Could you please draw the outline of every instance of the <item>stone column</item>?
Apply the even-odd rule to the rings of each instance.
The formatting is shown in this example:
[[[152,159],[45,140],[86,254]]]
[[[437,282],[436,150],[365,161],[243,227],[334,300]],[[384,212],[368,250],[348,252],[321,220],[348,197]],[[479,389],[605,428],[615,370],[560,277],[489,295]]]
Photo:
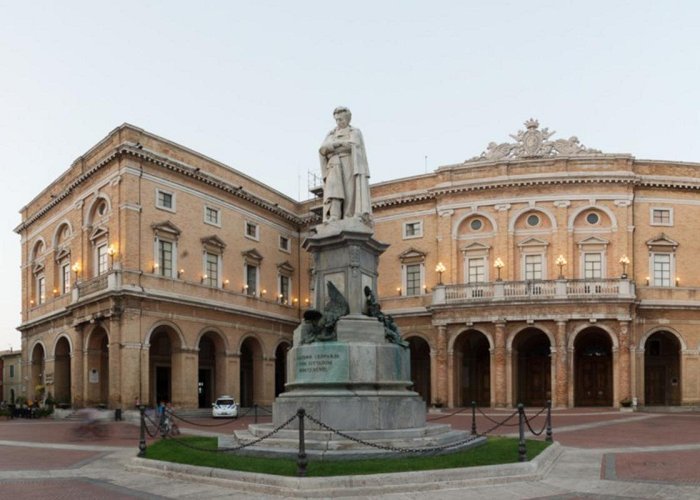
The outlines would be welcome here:
[[[495,330],[494,365],[494,374],[493,378],[495,387],[495,406],[499,407],[503,407],[507,405],[506,396],[506,365],[505,332],[505,321],[497,321],[495,324]]]
[[[448,404],[448,400],[447,381],[448,376],[447,355],[447,342],[446,325],[438,325],[437,348],[437,397],[436,402],[441,402],[444,404]]]
[[[630,348],[629,321],[619,321],[619,336],[618,334],[619,344],[618,369],[619,375],[619,387],[618,396],[619,400],[631,398],[631,385],[630,387],[631,375]]]
[[[84,337],[82,328],[75,328],[74,331],[73,351],[71,353],[71,395],[72,399],[71,403],[74,408],[81,408],[84,404],[84,397],[85,375],[83,366],[84,354]]]
[[[554,402],[555,407],[568,407],[568,386],[569,382],[568,378],[567,347],[566,321],[557,321],[556,342],[556,382]]]
[[[110,409],[117,408],[121,408],[122,404],[122,392],[120,372],[122,361],[121,357],[122,347],[119,341],[113,340],[108,343],[108,365],[109,379],[107,391],[108,406]],[[115,333],[117,328],[109,330],[113,338],[116,337]]]

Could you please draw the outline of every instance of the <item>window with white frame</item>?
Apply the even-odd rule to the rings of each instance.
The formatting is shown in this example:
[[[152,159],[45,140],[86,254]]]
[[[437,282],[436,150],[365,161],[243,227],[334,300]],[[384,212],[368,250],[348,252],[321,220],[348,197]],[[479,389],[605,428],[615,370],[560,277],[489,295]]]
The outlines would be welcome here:
[[[425,252],[411,248],[399,255],[401,261],[402,285],[398,290],[401,294],[401,288],[406,296],[413,296],[422,294],[425,290]]]
[[[258,291],[258,278],[259,274],[257,265],[246,263],[245,266],[245,290],[247,294],[252,296],[256,296]]]
[[[174,258],[175,242],[168,240],[159,238],[156,241],[157,263],[156,274],[167,277],[174,277],[174,271],[175,267]]]
[[[220,209],[208,206],[204,206],[204,222],[208,224],[220,227],[221,223],[221,214]]]
[[[279,249],[285,252],[290,252],[290,241],[288,237],[282,236],[280,234],[279,239]]]
[[[467,257],[467,275],[468,283],[482,283],[486,281],[486,258],[482,256],[480,257]]]
[[[204,273],[202,279],[202,283],[208,286],[215,287],[219,286],[220,268],[220,255],[208,251],[204,251]]]
[[[290,277],[282,274],[278,275],[278,284],[279,292],[278,294],[279,302],[283,304],[290,304],[290,284],[291,280]]]
[[[156,207],[162,209],[173,212],[175,211],[175,193],[167,191],[160,189],[156,189]]]
[[[96,248],[95,253],[96,264],[95,268],[97,276],[104,274],[108,272],[108,246],[106,241],[96,244]]]
[[[60,269],[60,286],[61,294],[65,294],[69,292],[71,287],[71,270],[69,261],[62,261]]]
[[[601,253],[584,253],[584,279],[602,279],[603,277],[602,267],[603,261],[603,257]]]
[[[245,221],[245,237],[255,240],[259,240],[259,228],[258,224],[249,221]]]
[[[46,283],[45,276],[42,274],[36,276],[36,301],[37,305],[45,304],[46,299]]]
[[[419,238],[423,236],[423,230],[422,221],[411,221],[403,224],[403,239]]]
[[[524,276],[525,280],[543,280],[543,256],[540,254],[526,254],[524,257]]]
[[[422,264],[408,264],[405,266],[406,282],[405,288],[406,290],[406,295],[409,296],[420,295],[422,290],[421,282],[422,283],[421,277],[422,273]]]
[[[660,226],[673,226],[673,213],[672,208],[651,208],[651,225]]]
[[[668,287],[672,286],[672,255],[669,253],[654,253],[652,256],[653,277],[652,286],[664,287]]]

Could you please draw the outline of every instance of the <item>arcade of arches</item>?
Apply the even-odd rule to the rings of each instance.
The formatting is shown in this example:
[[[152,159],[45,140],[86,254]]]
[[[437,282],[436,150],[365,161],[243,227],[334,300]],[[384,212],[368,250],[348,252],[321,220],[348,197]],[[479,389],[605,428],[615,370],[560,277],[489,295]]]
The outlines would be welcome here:
[[[627,322],[602,324],[554,322],[545,325],[529,324],[513,325],[497,322],[447,331],[448,327],[438,326],[435,333],[407,334],[410,351],[413,387],[427,403],[454,407],[470,405],[473,400],[480,406],[513,407],[520,402],[530,406],[543,406],[550,398],[555,406],[618,406],[621,400],[637,396],[640,405],[682,405],[685,348],[678,334],[669,329],[652,331],[641,337],[636,347],[631,341]],[[37,399],[50,392],[58,403],[130,408],[137,400],[151,405],[161,400],[170,401],[177,407],[208,408],[217,396],[224,394],[234,395],[243,406],[268,405],[283,391],[286,378],[286,353],[292,345],[287,338],[242,334],[235,343],[218,329],[203,329],[189,340],[175,324],[160,324],[153,327],[142,343],[117,343],[110,340],[109,323],[97,323],[79,334],[60,333],[52,343],[37,341],[29,346],[28,397]]]
[[[435,344],[430,343],[431,337],[427,335],[408,337],[411,354],[413,388],[427,401],[437,405],[446,404],[451,407],[469,406],[473,400],[478,406],[513,407],[520,403],[533,407],[544,406],[549,399],[556,407],[615,407],[635,396],[639,405],[681,405],[683,347],[676,333],[664,330],[648,335],[637,348],[631,343],[627,322],[603,325],[584,323],[575,328],[563,321],[541,327],[534,325],[506,328],[506,323],[496,323],[484,328],[472,327],[448,332],[448,327],[439,326]]]

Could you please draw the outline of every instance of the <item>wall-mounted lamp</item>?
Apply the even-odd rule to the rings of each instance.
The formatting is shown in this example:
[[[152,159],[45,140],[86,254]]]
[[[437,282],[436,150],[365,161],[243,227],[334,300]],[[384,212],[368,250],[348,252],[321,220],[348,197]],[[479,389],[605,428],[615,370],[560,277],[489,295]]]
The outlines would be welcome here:
[[[177,274],[177,277],[180,278],[184,275],[184,269],[180,269]]]
[[[305,299],[305,303],[307,306],[310,302],[310,299],[308,298]]]
[[[620,258],[619,262],[622,266],[623,270],[622,271],[621,279],[627,279],[627,275],[626,271],[627,267],[630,263],[630,262],[629,258],[625,255],[624,255]]]
[[[438,281],[438,285],[443,285],[442,278],[442,273],[446,271],[446,267],[445,266],[442,262],[438,262],[438,263],[435,268],[435,270],[438,274],[439,276]]]
[[[402,291],[401,287],[397,287],[397,289],[396,287],[397,295],[401,296],[402,292],[401,294]]]
[[[675,282],[677,287],[679,286],[680,282],[680,278],[678,277],[677,276]]]
[[[260,293],[260,297],[264,297],[267,292],[267,290],[266,289],[262,289]]]
[[[650,284],[650,279],[648,275],[646,278],[646,285],[649,286]]]
[[[559,279],[563,279],[564,277],[563,272],[563,268],[567,263],[567,262],[564,256],[560,254],[558,258],[556,259],[555,264],[559,266]]]
[[[71,269],[75,274],[76,281],[78,279],[79,273],[81,268],[79,262],[75,262],[72,266]]]
[[[298,298],[293,298],[293,303],[296,304],[298,303]]]
[[[242,287],[242,293],[243,293],[247,294],[248,292],[248,288],[250,287],[246,284],[245,283]]]
[[[225,288],[229,285],[230,281],[227,279],[223,281],[222,287]]]
[[[204,283],[206,279],[207,280],[208,279],[208,275],[205,274],[201,276],[201,278],[200,283]]]
[[[504,262],[499,258],[501,257],[497,257],[494,262],[494,266],[497,270],[497,280],[495,281],[501,281],[501,270],[504,266]]]
[[[59,294],[59,290],[55,288],[53,290],[53,295],[56,296]]]
[[[31,301],[30,299],[30,305],[33,306],[35,302],[34,302],[33,298]]]
[[[423,285],[423,293],[426,294],[427,294],[427,286],[425,285]]]
[[[153,263],[152,269],[152,273],[157,273],[159,268],[159,264],[157,263]]]

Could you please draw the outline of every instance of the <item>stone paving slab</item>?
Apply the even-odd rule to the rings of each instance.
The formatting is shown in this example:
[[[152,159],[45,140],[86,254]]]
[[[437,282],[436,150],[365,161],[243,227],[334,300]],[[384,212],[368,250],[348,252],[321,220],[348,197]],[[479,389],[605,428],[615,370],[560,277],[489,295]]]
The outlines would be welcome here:
[[[71,450],[63,450],[59,453],[47,453],[45,449],[37,448],[28,448],[12,446],[0,446],[0,470],[6,471],[31,469],[36,470],[47,470],[67,468],[76,468],[82,466],[89,460],[98,458],[103,453],[95,451]]]
[[[78,478],[74,479],[40,479],[28,480],[24,479],[0,481],[0,490],[4,498],[13,498],[31,500],[47,499],[58,500],[90,499],[111,500],[120,500],[143,499],[154,500],[167,498],[113,485],[107,482],[88,478]]]
[[[603,479],[631,481],[647,481],[700,486],[700,449],[696,450],[666,451],[626,453],[614,453],[604,454],[603,468]]]

